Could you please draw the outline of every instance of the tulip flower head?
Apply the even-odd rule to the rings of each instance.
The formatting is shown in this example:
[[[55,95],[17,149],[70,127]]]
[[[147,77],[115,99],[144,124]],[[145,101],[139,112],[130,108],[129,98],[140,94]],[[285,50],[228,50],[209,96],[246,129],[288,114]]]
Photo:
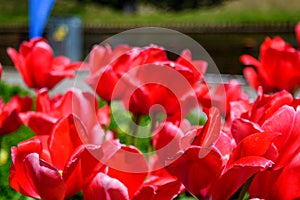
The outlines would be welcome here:
[[[267,37],[263,43],[260,48],[260,56],[258,60],[249,55],[243,55],[240,59],[243,64],[247,66],[244,70],[244,74],[246,79],[253,88],[257,90],[258,86],[262,86],[264,91],[268,93],[282,90],[286,90],[292,93],[299,87],[300,83],[300,50],[296,49],[282,39],[282,38],[278,36],[272,39]],[[300,43],[300,22],[296,27],[296,32],[298,43]]]
[[[19,48],[19,52],[12,48],[8,48],[7,52],[23,79],[25,83],[29,88],[33,88],[37,89],[46,88],[51,89],[55,86],[61,81],[65,78],[71,78],[75,76],[75,69],[79,68],[82,62],[72,63],[70,59],[64,56],[54,57],[52,49],[46,40],[42,38],[36,38],[29,41],[24,41]]]

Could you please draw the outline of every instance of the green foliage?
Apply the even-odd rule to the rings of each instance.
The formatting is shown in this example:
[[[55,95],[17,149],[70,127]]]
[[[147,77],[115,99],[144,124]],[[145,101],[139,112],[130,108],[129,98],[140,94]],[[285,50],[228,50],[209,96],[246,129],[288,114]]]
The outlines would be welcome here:
[[[0,81],[0,97],[5,101],[3,102],[8,102],[12,96],[17,95],[25,96],[30,95],[30,91],[23,88],[17,85],[10,85],[3,81]]]
[[[28,6],[27,1],[11,0],[10,1],[0,0],[0,10],[1,8],[0,17],[0,24],[27,24],[28,22]]]
[[[176,200],[195,200],[196,198],[192,196],[189,192],[188,193],[187,191],[179,195],[174,199]]]
[[[191,111],[186,117],[186,118],[191,124],[192,125],[194,126],[199,125],[204,125],[207,120],[207,118],[206,114],[202,111],[194,109],[194,110]]]
[[[163,6],[157,7],[150,3],[151,1],[161,4],[166,1],[175,2],[177,1],[165,0],[161,1],[157,0],[143,1],[137,1],[137,11],[135,14],[127,15],[120,11],[98,3],[96,3],[92,0],[57,0],[53,10],[52,15],[75,15],[82,18],[84,24],[114,25],[137,26],[145,25],[162,26],[166,25],[170,26],[175,25],[189,25],[210,24],[215,25],[228,23],[232,24],[247,23],[295,23],[299,21],[300,17],[300,1],[296,0],[289,0],[289,4],[281,0],[214,0],[217,1],[222,1],[222,4],[214,7],[204,7],[199,3],[199,8],[191,10],[183,10],[180,12],[170,10],[170,12],[163,11]],[[27,1],[13,0],[8,1],[0,0],[0,25],[13,24],[17,24],[28,25],[28,9]],[[182,7],[191,7],[192,0],[187,1],[181,1]],[[205,2],[214,1],[212,0],[195,0],[193,1]]]

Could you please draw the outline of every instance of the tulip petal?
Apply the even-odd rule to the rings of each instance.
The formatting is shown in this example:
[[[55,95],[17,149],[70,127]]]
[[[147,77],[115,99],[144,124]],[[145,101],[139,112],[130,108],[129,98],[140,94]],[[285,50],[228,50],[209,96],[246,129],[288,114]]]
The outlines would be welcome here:
[[[237,164],[236,162],[240,162],[242,160],[248,160],[245,158],[249,157],[258,156],[264,157],[268,156],[267,152],[268,152],[273,148],[272,144],[273,144],[274,139],[281,135],[279,132],[257,132],[259,133],[254,133],[246,137],[241,141],[233,152],[227,164],[227,168]],[[248,164],[252,163],[250,162],[250,160]],[[277,151],[273,152],[274,153]],[[270,159],[272,158],[267,158]]]
[[[195,146],[191,146],[181,155],[177,159],[173,161],[169,161],[169,162],[166,168],[171,174],[177,177],[179,181],[181,181],[188,191],[200,199],[207,194],[207,190],[215,180],[219,177],[221,172],[223,168],[223,163],[222,156],[213,149],[204,157],[198,157],[201,151],[201,147]]]
[[[165,122],[162,127],[158,127],[159,132],[158,130],[155,134],[153,138],[153,145],[155,148],[161,162],[164,163],[164,161],[171,158],[175,156],[175,155],[180,149],[180,140],[184,135],[180,128],[170,122]]]
[[[52,117],[45,113],[33,112],[28,112],[24,113],[20,113],[19,116],[24,124],[34,131],[33,132],[37,135],[49,135],[53,127],[57,121],[57,119]]]
[[[203,60],[192,60],[192,55],[190,51],[191,50],[186,49],[182,51],[182,52],[178,59],[175,62],[183,66],[187,67],[191,70],[194,77],[192,80],[194,82],[200,80],[204,75],[206,71],[207,67],[207,62]]]
[[[117,179],[125,185],[128,190],[129,197],[132,198],[133,196],[142,185],[148,173],[148,168],[146,159],[138,149],[132,146],[125,146],[121,145],[121,148],[110,158],[106,164],[109,168],[108,173],[109,176]]]
[[[57,200],[61,199],[62,200],[64,199],[65,191],[65,186],[62,178],[60,174],[57,169],[42,160],[39,159],[39,155],[35,153],[30,153],[24,160],[24,164],[25,172],[27,175],[27,177],[33,185],[37,192],[41,198],[41,199],[50,200]]]
[[[300,189],[299,191],[300,185],[300,164],[299,166],[300,153],[293,158],[293,159],[287,166],[278,170],[273,170],[260,172],[255,176],[253,181],[249,190],[251,197],[255,197],[263,199],[296,199],[300,197]]]
[[[18,144],[18,147],[12,147],[11,149],[12,163],[10,170],[9,181],[10,186],[17,191],[24,195],[29,196],[34,198],[38,198],[39,196],[36,189],[29,182],[24,168],[23,161],[28,154],[36,152],[37,153],[41,153],[42,149],[41,142],[36,138],[35,138],[25,141],[24,141]]]
[[[243,55],[240,57],[240,61],[245,65],[258,67],[259,66],[260,66],[261,63],[256,59],[254,57],[247,55]]]
[[[71,62],[71,61],[68,57],[62,56],[58,56],[54,58],[52,62],[53,66],[53,69],[59,71],[64,71],[65,67],[69,65]]]
[[[293,159],[283,170],[276,181],[274,185],[273,189],[271,193],[271,199],[299,199],[300,197],[300,153],[298,153]]]
[[[86,136],[86,131],[79,119],[72,115],[68,115],[57,122],[58,123],[54,126],[49,138],[49,143],[48,143],[50,152],[53,162],[54,166],[55,166],[62,171],[67,161],[74,152],[76,148],[80,146],[82,143],[81,136],[82,138],[85,134]]]
[[[2,101],[1,104],[2,104],[0,108],[0,135],[2,135],[10,133],[16,131],[21,125],[22,124],[20,119],[18,115],[20,111],[21,112],[30,110],[31,108],[32,99],[29,97],[25,97],[13,96],[7,104],[4,104]]]
[[[258,157],[255,156],[242,159],[238,162],[236,164],[234,167],[230,169],[224,174],[221,177],[216,183],[213,187],[212,194],[212,198],[215,199],[228,199],[252,176],[258,172],[262,171],[271,166],[272,166],[273,162],[269,160],[262,157]]]
[[[10,112],[5,112],[1,113],[0,119],[1,121],[0,132],[0,136],[3,135],[14,132],[15,131],[21,126],[21,123],[18,117],[18,113],[17,110],[13,110]]]
[[[248,191],[250,195],[250,197],[255,197],[261,199],[277,199],[269,197],[272,195],[271,189],[272,191],[272,187],[276,181],[282,170],[268,170],[257,173],[256,175],[255,175],[253,180]],[[274,195],[276,196],[276,191]]]
[[[145,199],[150,200],[154,200],[156,192],[155,190],[156,188],[157,187],[150,185],[146,186],[145,186],[138,191],[133,198],[133,200],[143,200]]]
[[[250,112],[249,120],[250,120],[257,123],[261,125],[263,124],[265,120],[273,116],[276,111],[281,107],[285,105],[292,105],[293,99],[292,95],[288,92],[284,90],[270,95],[260,93],[257,99],[254,103]]]
[[[48,80],[49,76],[49,72],[51,71],[51,68],[53,56],[53,52],[49,44],[44,41],[40,41],[42,42],[35,43],[37,44],[32,48],[30,53],[26,58],[26,63],[27,67],[31,69],[31,75],[33,79],[34,84],[36,84],[37,88],[42,88],[49,84],[50,83],[51,84],[50,80]]]
[[[218,109],[214,107],[213,107],[209,109],[208,118],[207,122],[206,123],[200,133],[197,135],[192,143],[193,145],[197,145],[202,147],[203,148],[201,151],[201,156],[205,157],[210,151],[213,147],[214,144],[217,140],[220,134],[221,120],[220,113]]]
[[[250,106],[251,108],[250,102],[242,100],[238,100],[236,101],[230,102],[230,118],[229,122],[232,121],[237,118],[241,118],[242,114],[248,112],[246,111],[250,110]]]
[[[256,71],[251,67],[246,67],[243,72],[246,79],[250,86],[256,90],[257,90],[260,85],[259,81],[258,80],[258,75]]]
[[[232,134],[237,144],[238,144],[246,137],[252,134],[257,132],[261,132],[263,131],[261,127],[257,124],[250,121],[242,118],[237,118],[239,119],[236,119],[232,122],[231,129]]]
[[[236,146],[236,144],[232,138],[227,134],[223,132],[221,132],[221,133],[215,145],[215,146],[219,151],[222,155],[224,159],[225,160],[229,159],[230,155],[231,155],[233,150]]]
[[[81,190],[83,186],[90,182],[95,176],[98,172],[102,172],[107,171],[107,166],[103,163],[107,163],[110,158],[118,151],[120,147],[110,142],[104,142],[101,146],[95,145],[87,145],[87,144],[79,146],[71,156],[64,168],[63,173],[63,178],[65,182],[66,186],[66,196],[67,198],[72,196]]]
[[[266,130],[271,131],[276,131],[280,132],[283,136],[278,137],[274,142],[279,152],[279,157],[276,163],[276,167],[279,168],[290,162],[293,157],[299,152],[300,146],[299,148],[300,138],[300,132],[298,126],[300,122],[300,111],[295,111],[293,107],[287,106],[283,106],[276,112],[267,120],[265,122],[262,127]]]
[[[13,62],[16,68],[22,76],[24,81],[28,86],[28,87],[32,87],[33,85],[34,84],[32,79],[31,78],[30,70],[28,70],[25,62],[25,58],[21,55],[14,49],[12,48],[8,48],[7,50],[7,54],[9,55]]]
[[[178,181],[174,181],[158,186],[148,185],[139,190],[137,194],[133,197],[133,200],[141,200],[145,199],[150,200],[159,200],[174,199],[181,191],[181,183]]]
[[[129,200],[128,191],[126,187],[117,179],[109,177],[109,176],[103,173],[98,173],[94,178],[83,190],[83,195],[84,199],[89,200],[99,199],[108,200],[116,200],[114,199],[123,200]]]

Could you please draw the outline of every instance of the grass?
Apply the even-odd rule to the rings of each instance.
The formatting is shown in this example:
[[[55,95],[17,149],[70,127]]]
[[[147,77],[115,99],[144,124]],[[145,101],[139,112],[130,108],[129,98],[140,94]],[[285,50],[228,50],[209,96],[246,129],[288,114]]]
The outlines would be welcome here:
[[[112,24],[125,25],[123,24],[136,25],[142,24],[151,25],[179,25],[216,24],[233,23],[231,24],[248,23],[272,23],[297,22],[300,18],[300,5],[299,1],[293,0],[289,1],[289,4],[279,2],[283,1],[275,0],[267,0],[263,1],[253,0],[238,0],[234,1],[228,1],[219,7],[194,10],[189,10],[178,13],[172,12],[168,12],[157,10],[148,10],[144,8],[145,12],[142,10],[138,13],[134,15],[123,15],[114,11],[110,11],[106,9],[100,11],[100,10],[97,6],[85,7],[86,11],[83,17],[85,23],[94,24]]]
[[[53,15],[76,15],[82,18],[84,24],[97,25],[121,25],[130,26],[153,25],[190,25],[209,24],[216,25],[221,24],[260,23],[294,23],[300,20],[300,1],[296,0],[289,0],[287,4],[285,1],[279,0],[228,0],[220,6],[211,8],[205,8],[180,12],[168,12],[156,9],[148,5],[140,5],[138,13],[131,15],[126,15],[121,12],[96,4],[91,3],[85,4],[81,4],[77,1],[73,0],[57,0],[53,10]],[[12,0],[8,1],[0,0],[0,6],[1,10],[0,17],[0,24],[24,24],[28,23],[27,1]]]

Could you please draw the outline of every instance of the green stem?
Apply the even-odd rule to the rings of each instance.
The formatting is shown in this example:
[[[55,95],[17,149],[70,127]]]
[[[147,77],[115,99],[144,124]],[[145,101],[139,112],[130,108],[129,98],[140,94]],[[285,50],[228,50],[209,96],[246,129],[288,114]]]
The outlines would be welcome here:
[[[152,135],[155,130],[156,127],[157,115],[155,112],[151,118],[151,126],[149,134],[149,138],[148,142],[147,153],[148,156],[147,157],[148,162],[150,158],[150,154],[153,150],[152,145]]]
[[[4,136],[0,136],[0,151],[2,148],[2,137]]]
[[[131,144],[135,146],[137,146],[138,140],[138,138],[136,137],[138,133],[138,126],[140,122],[141,116],[142,115],[136,114],[138,115],[134,115],[133,118],[133,124],[132,122],[130,128],[132,131],[132,135],[129,136],[130,140],[130,143],[128,144]]]
[[[238,200],[243,200],[251,184],[253,180],[255,175],[254,175],[250,177],[243,186],[242,189],[239,194]]]
[[[2,165],[1,161],[2,162],[1,160],[4,158],[1,158],[2,154],[1,150],[2,151],[5,151],[3,150],[2,149],[2,142],[3,136],[0,136],[0,162],[0,166]],[[0,171],[1,171],[1,170],[0,169]],[[2,175],[2,174],[1,173],[1,175]]]

